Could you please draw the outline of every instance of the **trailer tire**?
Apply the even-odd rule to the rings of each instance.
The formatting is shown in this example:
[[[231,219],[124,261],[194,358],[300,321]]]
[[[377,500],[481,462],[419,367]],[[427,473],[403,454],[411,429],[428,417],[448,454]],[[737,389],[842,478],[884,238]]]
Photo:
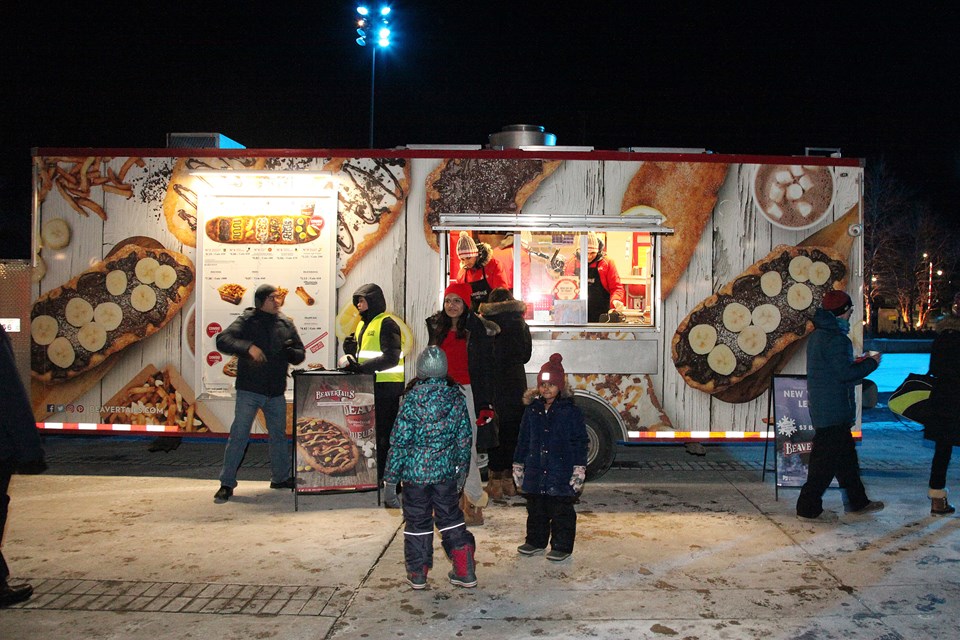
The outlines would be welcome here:
[[[615,445],[622,435],[619,426],[609,410],[595,400],[582,396],[576,395],[575,402],[584,415],[589,443],[588,448],[588,462],[586,476],[587,481],[600,478],[609,470],[615,459],[616,450]]]

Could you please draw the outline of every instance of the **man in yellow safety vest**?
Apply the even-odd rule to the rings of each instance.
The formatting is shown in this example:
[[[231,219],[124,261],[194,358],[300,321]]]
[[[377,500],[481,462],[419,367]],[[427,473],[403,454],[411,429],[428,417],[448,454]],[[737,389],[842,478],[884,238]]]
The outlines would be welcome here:
[[[390,439],[390,434],[398,412],[400,396],[404,387],[404,363],[400,325],[397,319],[386,311],[385,296],[377,284],[364,284],[353,293],[353,303],[359,312],[361,319],[353,335],[344,341],[343,347],[346,357],[344,369],[356,373],[375,374],[374,398],[375,403],[378,482],[382,480]]]

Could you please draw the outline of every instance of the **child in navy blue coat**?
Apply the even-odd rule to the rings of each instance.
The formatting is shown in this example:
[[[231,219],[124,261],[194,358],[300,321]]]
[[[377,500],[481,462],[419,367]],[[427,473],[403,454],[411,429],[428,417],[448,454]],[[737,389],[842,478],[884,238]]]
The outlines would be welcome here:
[[[528,390],[524,398],[526,404],[514,457],[513,472],[514,482],[527,499],[527,522],[525,543],[518,547],[519,554],[530,556],[544,552],[549,542],[551,548],[546,557],[553,562],[567,559],[573,552],[576,529],[576,515],[574,504],[583,487],[586,471],[588,441],[584,417],[566,388],[561,355],[555,352],[541,368],[537,378],[538,388]]]

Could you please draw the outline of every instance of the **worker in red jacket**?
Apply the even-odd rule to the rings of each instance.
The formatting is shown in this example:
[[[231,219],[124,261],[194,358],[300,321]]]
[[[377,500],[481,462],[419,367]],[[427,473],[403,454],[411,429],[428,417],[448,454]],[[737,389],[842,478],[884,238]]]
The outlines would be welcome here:
[[[623,308],[625,301],[625,292],[615,265],[603,252],[603,247],[595,233],[591,232],[587,234],[587,322],[599,322],[601,314],[606,314],[610,310]],[[578,253],[573,259],[568,261],[565,268],[565,274],[578,276],[580,272],[580,258]]]
[[[493,253],[489,244],[481,242],[477,244],[466,231],[461,230],[456,249],[461,264],[455,281],[469,285],[471,289],[471,309],[476,311],[482,303],[486,302],[489,294],[493,289],[500,287],[507,287],[507,283],[500,265],[493,257]]]

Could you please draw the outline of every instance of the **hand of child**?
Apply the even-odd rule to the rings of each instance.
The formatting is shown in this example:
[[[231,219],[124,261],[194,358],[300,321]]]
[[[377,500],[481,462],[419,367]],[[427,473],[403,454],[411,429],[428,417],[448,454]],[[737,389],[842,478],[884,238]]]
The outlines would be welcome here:
[[[585,480],[586,468],[585,466],[573,466],[573,473],[569,482],[575,493],[580,494],[582,491]]]
[[[524,476],[524,465],[518,463],[514,463],[512,467],[512,474],[514,483],[519,491],[522,487]]]
[[[402,505],[400,497],[397,492],[396,487],[396,481],[388,481],[384,480],[384,489],[383,493],[384,499],[384,505],[388,508],[400,509]]]
[[[467,474],[467,467],[462,468],[458,470],[456,478],[456,485],[458,493],[462,492],[465,485]]]

